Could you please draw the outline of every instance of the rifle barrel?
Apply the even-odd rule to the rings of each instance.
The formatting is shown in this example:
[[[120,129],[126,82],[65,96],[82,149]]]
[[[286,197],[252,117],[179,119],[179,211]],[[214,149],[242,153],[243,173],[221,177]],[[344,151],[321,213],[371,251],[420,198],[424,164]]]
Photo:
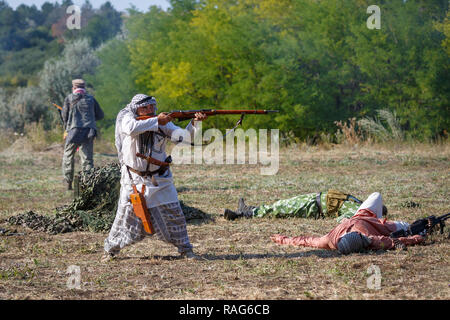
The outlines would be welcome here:
[[[279,110],[213,110],[213,111],[218,113],[219,114],[265,114],[275,112],[279,112]]]
[[[445,214],[443,215],[438,217],[437,219],[442,220],[447,220],[445,219],[450,218],[450,213]]]
[[[238,115],[247,114],[265,114],[279,112],[279,110],[228,110],[206,109],[200,109],[196,110],[174,110],[167,113],[175,118],[180,118],[184,119],[184,118],[188,119],[189,118],[194,117],[195,113],[203,113],[210,116],[214,115],[225,114],[240,114]],[[152,115],[150,116],[141,116],[137,117],[137,120],[143,120],[148,119],[152,117],[156,117],[156,115]]]
[[[241,113],[250,114],[264,114],[274,112],[279,112],[279,110],[228,110],[208,109],[200,109],[196,110],[175,110],[168,112],[171,113],[181,113],[188,114],[195,113],[199,112],[208,114],[243,114]]]

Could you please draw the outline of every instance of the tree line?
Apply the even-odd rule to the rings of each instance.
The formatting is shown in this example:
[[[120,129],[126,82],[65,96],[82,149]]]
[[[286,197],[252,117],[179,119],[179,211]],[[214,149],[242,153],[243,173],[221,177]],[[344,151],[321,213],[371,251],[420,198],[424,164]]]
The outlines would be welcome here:
[[[110,26],[108,36],[96,38],[98,27],[87,27],[71,31],[69,40],[76,40],[84,46],[89,62],[86,70],[73,71],[86,77],[107,116],[101,125],[110,133],[117,113],[138,92],[157,96],[160,112],[177,109],[224,108],[277,109],[281,112],[274,116],[246,117],[243,128],[279,128],[282,134],[303,139],[314,134],[337,131],[335,122],[353,118],[359,119],[378,115],[380,109],[389,110],[397,115],[400,128],[411,138],[425,140],[448,129],[450,120],[449,41],[449,23],[448,0],[402,0],[378,1],[380,12],[380,29],[368,29],[366,22],[370,15],[366,11],[373,1],[359,0],[336,1],[332,0],[171,0],[167,11],[153,5],[145,14],[131,7],[120,19],[121,28]],[[213,117],[204,123],[204,127],[231,128],[236,120],[232,117]],[[64,57],[46,64],[39,74],[52,73],[64,68]],[[64,56],[68,56],[77,47],[66,43]],[[44,88],[50,96],[49,89],[60,84],[58,80]],[[67,77],[70,69],[60,75]]]
[[[34,5],[30,6],[23,4],[18,6],[15,10],[9,6],[7,2],[2,0],[0,4],[0,128],[23,132],[26,124],[41,121],[47,130],[59,124],[59,118],[52,108],[51,102],[61,105],[65,96],[71,91],[71,77],[80,77],[95,72],[95,67],[100,63],[94,52],[103,43],[112,38],[122,29],[122,14],[113,8],[110,2],[106,2],[98,9],[94,9],[88,0],[81,7],[81,21],[79,30],[70,30],[67,26],[68,13],[66,9],[74,3],[70,0],[63,0],[62,4],[46,2],[39,9]]]

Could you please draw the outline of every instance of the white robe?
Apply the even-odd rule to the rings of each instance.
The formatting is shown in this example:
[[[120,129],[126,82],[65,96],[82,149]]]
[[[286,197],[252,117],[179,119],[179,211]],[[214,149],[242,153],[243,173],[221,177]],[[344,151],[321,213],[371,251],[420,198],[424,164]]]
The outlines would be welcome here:
[[[127,113],[121,122],[122,126],[118,129],[122,139],[122,159],[119,159],[122,165],[121,172],[121,185],[131,185],[126,165],[138,171],[145,171],[147,166],[147,160],[135,156],[138,151],[139,134],[149,131],[158,132],[159,127],[166,136],[171,137],[175,130],[180,130],[176,135],[186,137],[184,141],[194,141],[194,135],[198,128],[190,122],[184,130],[170,122],[163,126],[158,126],[158,121],[156,117],[145,120],[137,120]],[[173,181],[171,170],[169,168],[163,176],[155,175],[158,186],[152,185],[150,177],[142,177],[130,171],[134,183],[140,192],[143,184],[147,185],[144,193],[149,209],[164,204],[172,203],[178,201],[177,193]],[[157,134],[153,134],[153,140],[152,157],[160,161],[165,161],[167,155],[165,150],[168,138],[165,138]],[[150,163],[149,171],[157,170],[160,167]],[[185,135],[190,135],[189,139]]]
[[[105,251],[116,255],[123,247],[142,240],[147,234],[143,228],[142,221],[134,214],[132,205],[130,201],[130,195],[133,191],[127,168],[128,166],[139,171],[145,171],[147,166],[147,160],[135,157],[138,150],[139,134],[148,131],[158,131],[159,127],[167,136],[171,137],[175,130],[182,130],[176,135],[183,136],[190,135],[192,142],[197,128],[190,122],[186,129],[182,129],[170,122],[163,126],[158,126],[157,117],[144,120],[136,120],[129,112],[122,119],[120,128],[116,126],[116,144],[120,146],[118,150],[119,160],[122,165],[121,170],[121,189],[117,212],[114,222],[108,236],[105,240],[104,245]],[[192,250],[186,227],[186,221],[178,200],[177,192],[173,182],[171,172],[169,168],[161,178],[158,174],[154,176],[159,186],[154,186],[150,177],[142,177],[130,171],[134,183],[140,192],[144,183],[146,187],[144,195],[151,215],[151,219],[157,238],[161,240],[175,245],[180,253]],[[165,149],[168,138],[154,134],[153,139],[152,157],[163,162],[167,157]],[[160,167],[151,164],[148,170],[153,171]],[[121,142],[117,144],[117,139]]]

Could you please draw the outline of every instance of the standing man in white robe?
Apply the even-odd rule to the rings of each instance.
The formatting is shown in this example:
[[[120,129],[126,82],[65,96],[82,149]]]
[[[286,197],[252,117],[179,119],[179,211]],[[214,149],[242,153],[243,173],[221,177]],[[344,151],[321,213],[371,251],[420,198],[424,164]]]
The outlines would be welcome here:
[[[123,247],[142,240],[147,234],[144,229],[142,221],[135,214],[129,197],[133,192],[132,184],[136,185],[138,191],[142,190],[142,185],[145,185],[144,197],[151,216],[151,221],[158,239],[174,245],[182,257],[200,259],[194,252],[187,233],[186,221],[179,202],[177,192],[173,182],[172,174],[169,168],[162,174],[155,173],[160,167],[153,164],[148,164],[146,159],[136,157],[137,152],[161,161],[165,163],[167,156],[165,150],[167,140],[172,138],[173,133],[177,131],[174,136],[186,137],[186,140],[192,141],[196,131],[196,121],[206,120],[207,116],[202,113],[196,114],[196,118],[191,121],[184,130],[172,123],[172,118],[165,113],[161,113],[157,116],[144,120],[136,120],[137,115],[156,115],[156,101],[154,97],[138,94],[132,100],[117,116],[115,132],[115,142],[121,167],[121,185],[120,196],[116,216],[108,237],[104,242],[105,253],[102,260],[107,261],[115,257]]]

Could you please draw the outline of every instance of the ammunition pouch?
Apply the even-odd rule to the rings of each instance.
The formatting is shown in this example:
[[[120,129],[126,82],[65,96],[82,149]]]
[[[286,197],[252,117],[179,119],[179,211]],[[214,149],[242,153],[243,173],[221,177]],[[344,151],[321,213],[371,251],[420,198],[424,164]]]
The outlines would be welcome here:
[[[329,189],[326,198],[326,206],[327,216],[330,217],[338,217],[339,215],[339,210],[342,206],[345,201],[349,201],[350,200],[358,203],[362,203],[363,202],[354,197],[350,195],[337,190],[331,189]]]

